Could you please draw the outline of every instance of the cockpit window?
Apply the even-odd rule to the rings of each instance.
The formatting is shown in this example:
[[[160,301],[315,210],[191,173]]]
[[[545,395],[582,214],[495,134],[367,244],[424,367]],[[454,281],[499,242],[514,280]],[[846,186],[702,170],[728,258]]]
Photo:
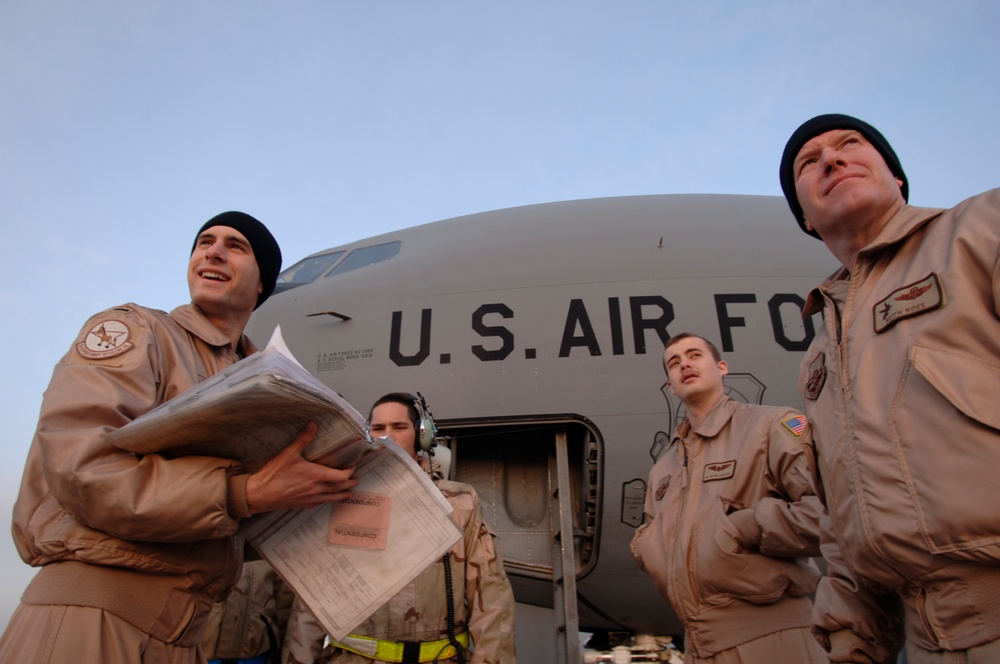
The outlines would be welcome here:
[[[387,243],[360,248],[353,251],[331,271],[324,276],[331,277],[372,264],[387,260],[395,256],[399,253],[401,241],[395,241]]]
[[[331,277],[372,264],[390,259],[399,253],[401,241],[395,241],[356,249],[348,253],[343,250],[334,251],[305,258],[279,274],[276,285],[275,294],[313,282],[320,277]]]
[[[344,255],[345,251],[341,250],[324,254],[308,257],[298,262],[280,273],[277,279],[277,284],[289,284],[289,287],[311,283],[321,275],[332,265]]]

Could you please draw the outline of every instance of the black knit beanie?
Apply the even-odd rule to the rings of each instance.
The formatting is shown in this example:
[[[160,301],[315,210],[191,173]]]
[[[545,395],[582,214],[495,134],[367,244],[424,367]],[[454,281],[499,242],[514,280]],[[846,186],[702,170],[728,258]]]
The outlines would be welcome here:
[[[274,291],[277,277],[280,271],[282,258],[278,243],[262,222],[244,212],[228,211],[217,215],[208,221],[198,230],[192,250],[192,254],[197,245],[197,239],[206,229],[216,226],[230,227],[240,232],[250,244],[259,269],[262,288],[255,309],[261,305]]]
[[[888,142],[878,130],[862,120],[843,114],[826,114],[812,118],[801,125],[790,137],[785,147],[779,169],[780,184],[789,206],[801,228],[813,237],[821,238],[815,231],[806,228],[803,212],[797,197],[793,167],[795,159],[802,147],[811,139],[828,131],[839,129],[855,130],[865,137],[881,155],[893,175],[902,181],[901,192],[904,199],[908,201],[908,181],[897,156]]]

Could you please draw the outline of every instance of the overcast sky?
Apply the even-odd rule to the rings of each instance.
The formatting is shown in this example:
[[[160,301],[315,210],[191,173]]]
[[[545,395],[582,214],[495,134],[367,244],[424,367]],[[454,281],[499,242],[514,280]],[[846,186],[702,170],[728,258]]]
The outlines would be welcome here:
[[[289,265],[311,252],[398,228],[493,209],[576,198],[669,193],[780,194],[776,171],[783,143],[799,123],[821,112],[843,112],[864,118],[880,129],[896,149],[909,179],[912,204],[945,207],[996,185],[1000,135],[997,129],[1000,7],[994,0],[942,2],[907,0],[819,2],[616,0],[394,1],[120,0],[1,0],[0,13],[0,211],[4,234],[0,297],[8,332],[0,406],[6,440],[0,451],[0,523],[7,524],[43,393],[55,364],[90,314],[129,300],[166,310],[188,300],[184,269],[196,229],[215,213],[236,208],[257,216],[274,231]],[[6,535],[0,538],[0,626],[4,625],[31,573]]]

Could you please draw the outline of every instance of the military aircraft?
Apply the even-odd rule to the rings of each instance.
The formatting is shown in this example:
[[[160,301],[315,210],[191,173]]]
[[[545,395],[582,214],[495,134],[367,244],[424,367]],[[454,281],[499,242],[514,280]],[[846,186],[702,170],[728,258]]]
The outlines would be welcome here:
[[[667,390],[661,360],[664,341],[683,330],[702,334],[717,344],[731,367],[726,386],[732,397],[749,402],[799,406],[798,364],[814,333],[814,321],[800,318],[805,294],[838,266],[823,244],[798,230],[782,197],[718,195],[648,195],[556,202],[493,211],[425,224],[317,252],[282,272],[276,292],[254,315],[247,330],[254,339],[267,339],[279,322],[287,344],[303,365],[365,414],[370,403],[388,391],[422,392],[437,420],[438,431],[452,451],[451,478],[476,486],[488,521],[497,533],[517,599],[519,659],[524,662],[579,661],[578,632],[681,635],[681,625],[629,554],[629,541],[642,520],[647,474],[683,412]],[[539,609],[552,617],[544,633],[530,636]]]

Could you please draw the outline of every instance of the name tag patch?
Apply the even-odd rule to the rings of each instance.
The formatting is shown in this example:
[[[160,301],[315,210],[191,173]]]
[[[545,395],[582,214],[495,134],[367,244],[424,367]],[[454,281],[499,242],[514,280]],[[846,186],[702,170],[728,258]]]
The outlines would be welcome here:
[[[940,307],[943,303],[943,292],[937,275],[933,273],[918,282],[901,287],[873,306],[873,317],[874,331],[879,334],[900,320],[927,312]]]
[[[707,464],[703,473],[703,482],[716,481],[730,478],[734,476],[735,471],[736,459],[727,461]]]

